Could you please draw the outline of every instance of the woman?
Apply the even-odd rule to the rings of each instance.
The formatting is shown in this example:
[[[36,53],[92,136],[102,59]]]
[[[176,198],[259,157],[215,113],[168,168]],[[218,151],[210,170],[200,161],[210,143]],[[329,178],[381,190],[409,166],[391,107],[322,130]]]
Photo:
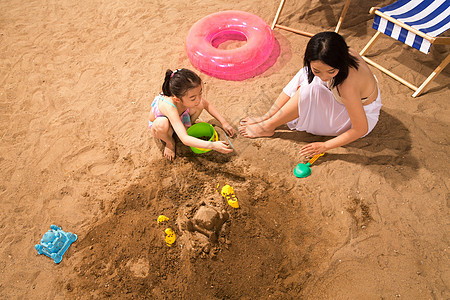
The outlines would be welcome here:
[[[302,147],[299,153],[309,157],[349,143],[368,134],[376,125],[381,107],[380,93],[376,79],[363,59],[357,52],[349,48],[342,36],[334,32],[322,32],[312,37],[306,47],[304,59],[304,68],[299,71],[283,90],[267,113],[259,117],[248,117],[240,121],[239,132],[246,137],[253,138],[273,135],[276,128],[281,125],[286,123],[291,130],[305,131],[317,135],[336,136],[325,142],[317,142],[308,144]]]

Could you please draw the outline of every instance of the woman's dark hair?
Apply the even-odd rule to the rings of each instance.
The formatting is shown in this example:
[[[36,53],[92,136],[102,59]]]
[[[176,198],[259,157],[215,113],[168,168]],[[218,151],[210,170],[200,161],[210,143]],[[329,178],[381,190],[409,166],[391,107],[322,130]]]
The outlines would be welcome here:
[[[168,69],[165,74],[165,78],[162,87],[162,91],[165,96],[175,96],[180,99],[185,95],[188,90],[196,87],[201,84],[201,78],[197,74],[190,70],[182,68],[184,69],[178,69],[174,71]]]
[[[310,62],[318,60],[340,71],[338,73],[334,78],[332,85],[334,88],[341,83],[347,78],[349,71],[349,66],[358,69],[358,63],[356,58],[349,53],[348,49],[349,49],[343,37],[337,33],[333,32],[322,32],[313,36],[308,43],[305,51],[304,62],[304,66],[307,67],[308,80],[310,84],[314,77],[314,75],[311,69]]]

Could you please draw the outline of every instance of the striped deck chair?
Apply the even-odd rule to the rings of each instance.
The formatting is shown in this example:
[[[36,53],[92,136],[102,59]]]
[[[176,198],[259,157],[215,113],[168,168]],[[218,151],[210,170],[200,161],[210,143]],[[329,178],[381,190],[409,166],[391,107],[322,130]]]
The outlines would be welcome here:
[[[415,97],[421,94],[424,89],[446,66],[450,61],[450,53],[424,82],[418,87],[409,82],[366,57],[365,55],[369,49],[379,37],[381,32],[426,54],[428,53],[432,44],[450,44],[450,37],[436,37],[450,28],[450,0],[398,0],[397,2],[382,8],[371,7],[370,13],[375,14],[373,26],[377,31],[372,38],[363,49],[360,54],[368,63],[407,86],[415,91],[412,96]]]

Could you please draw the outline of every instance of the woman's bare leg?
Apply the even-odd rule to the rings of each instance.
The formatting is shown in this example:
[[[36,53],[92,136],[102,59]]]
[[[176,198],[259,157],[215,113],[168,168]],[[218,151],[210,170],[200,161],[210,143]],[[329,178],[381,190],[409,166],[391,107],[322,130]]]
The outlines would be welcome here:
[[[155,119],[151,128],[151,132],[154,137],[162,140],[165,144],[164,152],[163,154],[168,160],[172,161],[175,157],[175,141],[173,137],[174,132],[172,128],[168,119],[164,117],[160,117]]]
[[[290,97],[283,92],[281,92],[279,96],[277,98],[272,106],[267,113],[261,116],[257,117],[247,117],[243,119],[240,121],[240,125],[248,125],[258,123],[268,119],[274,115],[289,101]]]
[[[268,136],[272,136],[276,128],[282,125],[299,117],[298,107],[299,91],[297,91],[295,95],[286,102],[274,115],[267,119],[258,123],[240,125],[239,129],[240,133],[245,137],[252,138]]]

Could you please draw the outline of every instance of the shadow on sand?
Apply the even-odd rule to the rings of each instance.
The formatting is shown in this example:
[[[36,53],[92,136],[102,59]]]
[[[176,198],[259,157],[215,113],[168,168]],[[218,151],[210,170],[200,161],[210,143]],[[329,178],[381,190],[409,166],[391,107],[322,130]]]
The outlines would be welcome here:
[[[411,146],[412,142],[409,131],[402,122],[390,114],[382,110],[380,114],[379,122],[371,133],[367,136],[344,146],[350,153],[340,154],[342,153],[329,153],[314,164],[318,165],[327,161],[340,160],[355,164],[371,166],[391,166],[395,167],[400,166],[414,171],[408,173],[407,177],[412,177],[417,171],[421,165],[418,160],[411,153]],[[302,143],[323,142],[328,140],[333,137],[318,136],[303,132],[287,132],[283,130],[283,132],[276,132],[272,138],[287,139]],[[289,129],[285,125],[277,129]]]

